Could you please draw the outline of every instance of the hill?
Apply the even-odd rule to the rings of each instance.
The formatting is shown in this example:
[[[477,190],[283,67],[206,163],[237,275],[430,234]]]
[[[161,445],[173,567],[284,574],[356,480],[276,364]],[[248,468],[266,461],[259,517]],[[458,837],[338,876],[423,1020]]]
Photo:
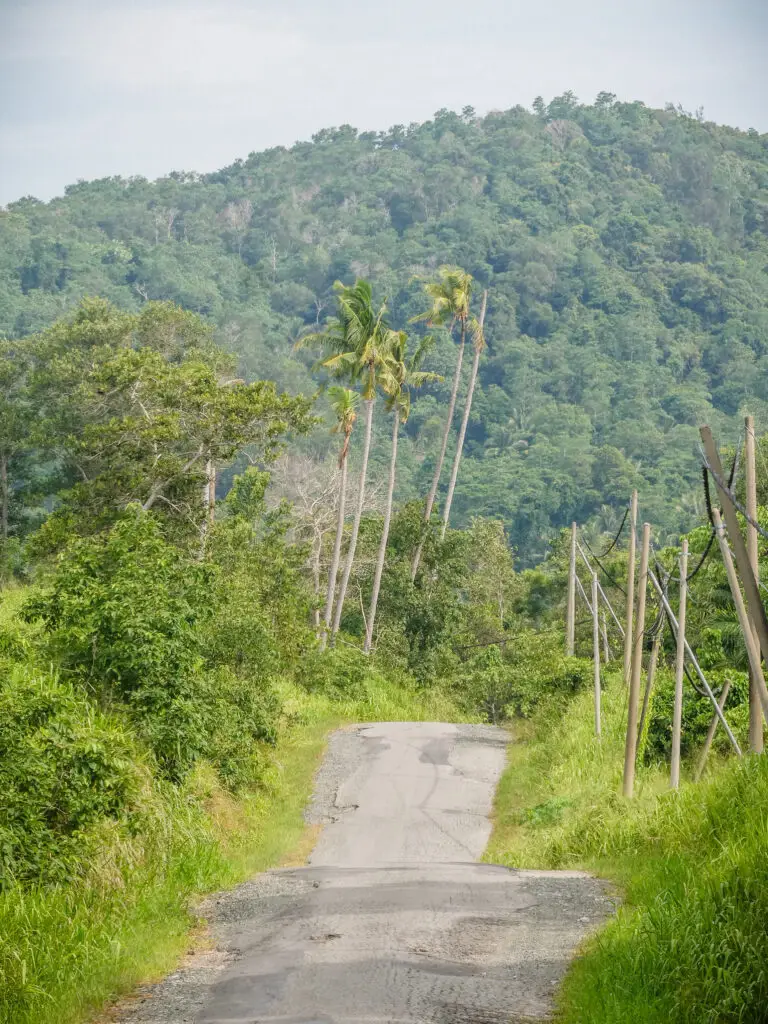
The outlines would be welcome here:
[[[291,350],[304,326],[321,322],[329,310],[331,283],[366,275],[389,301],[395,325],[422,311],[419,276],[446,262],[461,264],[489,289],[488,340],[454,508],[458,525],[475,513],[502,518],[525,563],[541,558],[552,533],[572,520],[595,517],[601,529],[617,524],[631,486],[640,487],[644,514],[670,536],[692,524],[698,512],[696,423],[709,420],[721,437],[735,436],[739,415],[747,406],[764,428],[768,418],[768,136],[710,124],[677,109],[656,110],[601,94],[591,106],[566,93],[550,102],[486,114],[439,112],[428,122],[361,134],[349,125],[320,131],[310,141],[253,154],[213,174],[175,173],[157,181],[112,178],[69,186],[64,197],[45,203],[26,197],[0,211],[0,331],[14,338],[46,327],[83,296],[97,294],[135,311],[148,299],[170,299],[213,320],[221,341],[240,355],[247,375],[274,378],[282,388],[313,390],[308,358]],[[401,450],[400,499],[422,496],[427,490],[448,382],[417,399]],[[431,367],[450,377],[454,348],[443,335]],[[377,446],[382,475],[387,451]]]

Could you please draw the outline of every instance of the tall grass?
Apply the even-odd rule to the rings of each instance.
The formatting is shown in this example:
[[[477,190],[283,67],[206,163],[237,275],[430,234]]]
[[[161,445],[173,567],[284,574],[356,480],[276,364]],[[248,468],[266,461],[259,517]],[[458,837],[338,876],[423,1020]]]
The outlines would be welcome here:
[[[621,884],[625,901],[614,920],[589,942],[569,973],[561,995],[558,1019],[569,1024],[611,1024],[766,1022],[768,1012],[768,758],[721,761],[701,784],[685,783],[678,793],[669,792],[665,767],[641,769],[637,797],[631,802],[620,798],[625,688],[614,678],[605,693],[603,740],[599,744],[592,734],[592,696],[580,695],[559,723],[540,721],[511,753],[510,763],[497,795],[496,827],[485,859],[521,867],[583,867]]]
[[[344,722],[384,719],[456,719],[458,710],[446,698],[405,686],[383,685],[369,689],[363,699],[342,703],[286,686],[282,694],[288,718],[277,746],[270,751],[271,766],[261,790],[235,798],[221,788],[214,773],[202,765],[180,792],[168,787],[156,800],[151,829],[134,838],[104,830],[94,845],[99,853],[86,875],[57,886],[14,885],[0,892],[0,1024],[73,1024],[87,1019],[112,999],[172,968],[189,944],[194,919],[189,910],[199,895],[232,885],[258,871],[301,857],[306,851],[304,811],[329,730]]]

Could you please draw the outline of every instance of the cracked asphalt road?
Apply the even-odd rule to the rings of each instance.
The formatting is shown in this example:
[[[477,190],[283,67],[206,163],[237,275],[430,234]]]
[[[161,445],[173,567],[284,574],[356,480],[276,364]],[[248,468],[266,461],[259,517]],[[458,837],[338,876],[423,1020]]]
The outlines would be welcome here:
[[[478,863],[490,833],[489,815],[495,787],[504,765],[507,734],[494,727],[432,723],[384,723],[335,733],[318,777],[309,820],[325,825],[306,868],[270,872],[207,901],[199,910],[210,922],[216,949],[198,954],[120,1017],[121,1024],[364,1024],[482,1024],[547,1019],[553,994],[579,941],[614,909],[602,882],[581,873],[518,871]]]

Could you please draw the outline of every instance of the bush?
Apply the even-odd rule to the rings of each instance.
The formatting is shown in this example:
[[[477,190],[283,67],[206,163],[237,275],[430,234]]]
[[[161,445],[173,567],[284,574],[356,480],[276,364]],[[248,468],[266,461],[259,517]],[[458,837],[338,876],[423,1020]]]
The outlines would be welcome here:
[[[498,722],[516,715],[528,718],[542,703],[568,699],[591,681],[591,662],[563,655],[559,635],[529,632],[515,638],[515,645],[507,651],[502,651],[499,645],[488,646],[463,665],[456,679],[457,694],[473,712],[482,714],[489,722]]]
[[[307,654],[297,671],[297,683],[309,692],[321,694],[333,700],[355,701],[365,700],[372,690],[386,685],[386,681],[369,658],[360,651],[347,646],[341,645],[322,651],[315,649]]]
[[[180,551],[163,540],[158,523],[134,506],[108,531],[97,536],[73,540],[61,554],[48,586],[27,602],[24,615],[29,620],[39,619],[45,627],[48,654],[60,665],[62,674],[83,686],[106,704],[116,700],[129,707],[140,734],[148,741],[167,776],[178,779],[205,750],[207,742],[205,712],[199,701],[202,640],[199,626],[211,616],[208,588],[212,577],[211,567],[188,562]]]
[[[20,669],[0,679],[0,790],[3,795],[4,814],[0,822],[0,886],[16,879],[64,880],[70,877],[83,858],[88,842],[88,831],[100,821],[122,819],[136,798],[146,773],[142,771],[140,754],[131,736],[119,721],[100,712],[80,691],[50,675]]]

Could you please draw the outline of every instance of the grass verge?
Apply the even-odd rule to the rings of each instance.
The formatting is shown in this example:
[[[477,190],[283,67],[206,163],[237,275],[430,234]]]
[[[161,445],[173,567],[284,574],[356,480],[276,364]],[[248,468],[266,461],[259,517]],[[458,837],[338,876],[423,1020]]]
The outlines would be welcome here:
[[[768,757],[720,762],[699,785],[685,782],[678,793],[669,792],[665,766],[640,769],[635,800],[628,802],[620,797],[625,689],[619,680],[611,679],[605,693],[602,743],[593,738],[591,693],[579,694],[565,713],[522,725],[497,795],[494,832],[484,859],[516,867],[588,869],[619,884],[625,900],[615,919],[587,942],[568,974],[559,999],[558,1020],[566,1024],[656,1024],[660,1022],[759,1024],[768,1018]]]
[[[5,1024],[73,1024],[87,1019],[138,984],[159,977],[173,968],[189,946],[194,919],[188,910],[199,896],[234,884],[272,866],[301,863],[313,845],[302,815],[329,731],[347,721],[457,719],[457,709],[443,697],[401,687],[381,685],[361,700],[344,703],[290,689],[283,692],[288,722],[276,746],[270,750],[271,766],[263,789],[236,799],[220,788],[213,772],[203,767],[195,773],[182,792],[164,792],[151,833],[130,840],[105,833],[98,844],[99,854],[86,877],[58,886],[15,885],[0,892],[0,1023]]]

